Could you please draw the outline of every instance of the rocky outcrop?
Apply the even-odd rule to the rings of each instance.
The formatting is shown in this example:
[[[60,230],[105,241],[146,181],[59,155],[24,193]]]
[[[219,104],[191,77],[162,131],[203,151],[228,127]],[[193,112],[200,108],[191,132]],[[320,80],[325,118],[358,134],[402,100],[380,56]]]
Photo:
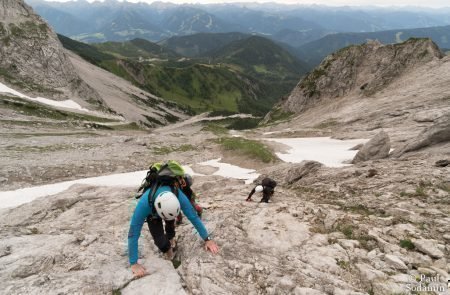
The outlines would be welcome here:
[[[304,161],[299,164],[293,165],[293,167],[288,170],[285,180],[285,183],[290,184],[291,184],[299,180],[305,176],[311,173],[317,172],[319,168],[323,166],[322,164],[316,161]]]
[[[308,176],[309,177],[313,175],[319,171],[323,164],[316,161],[311,161],[303,161],[300,163],[282,163],[274,165],[270,167],[259,170],[260,174],[261,174],[258,178],[254,180],[253,184],[260,184],[264,178],[269,177],[276,181],[278,186],[291,185],[296,183]]]
[[[399,157],[404,154],[408,152],[415,151],[427,147],[440,143],[450,141],[450,112],[437,119],[433,125],[426,129],[415,138],[411,139],[404,144],[400,147],[394,150],[392,154],[393,157]]]
[[[77,74],[73,66],[66,55],[55,33],[40,17],[33,12],[32,8],[25,4],[23,0],[1,0],[0,7],[0,80],[19,90],[24,91],[35,96],[43,96],[55,99],[80,99],[101,107],[103,102],[97,93],[84,82]]]
[[[369,160],[382,159],[388,157],[390,149],[390,140],[388,135],[386,132],[382,131],[365,144],[358,152],[353,159],[352,163],[356,163],[365,161]]]
[[[407,270],[408,268],[402,260],[398,257],[394,255],[390,255],[389,254],[385,255],[385,261],[387,264],[395,269],[402,270]]]
[[[446,166],[450,165],[450,160],[445,160],[446,159],[442,160],[439,160],[435,162],[435,166],[438,167],[448,167]]]
[[[418,240],[413,240],[413,242],[415,246],[419,251],[424,253],[430,256],[430,257],[438,259],[444,257],[444,253],[439,249],[437,247],[438,242],[434,240],[424,239],[416,239]]]
[[[371,41],[365,44],[346,47],[325,58],[321,64],[303,79],[299,83],[285,101],[281,103],[281,108],[286,112],[300,113],[313,106],[321,103],[351,94],[355,94],[363,96],[370,96],[384,88],[409,69],[436,59],[442,58],[442,54],[439,48],[429,39],[410,39],[404,43],[389,45],[384,45],[375,41]]]

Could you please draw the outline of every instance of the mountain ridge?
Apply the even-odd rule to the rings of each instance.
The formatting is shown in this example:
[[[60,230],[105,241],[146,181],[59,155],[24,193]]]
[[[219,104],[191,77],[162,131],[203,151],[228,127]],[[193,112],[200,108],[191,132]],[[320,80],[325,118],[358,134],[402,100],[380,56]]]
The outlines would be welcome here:
[[[157,43],[170,49],[176,52],[181,55],[188,57],[199,57],[203,56],[208,52],[226,45],[234,41],[239,40],[250,37],[251,35],[238,32],[230,32],[228,33],[198,33],[190,35],[184,36],[174,36],[164,40],[160,41]]]
[[[444,57],[438,46],[429,39],[415,39],[411,38],[405,42],[391,45],[383,45],[379,42],[373,41],[360,45],[353,45],[342,49],[330,55],[316,68],[299,83],[288,98],[282,104],[282,108],[287,112],[300,113],[326,99],[334,99],[340,97],[347,96],[351,93],[363,96],[371,96],[391,83],[410,68],[426,63],[434,59],[439,59]]]
[[[240,65],[245,68],[246,71],[261,75],[265,74],[270,76],[272,74],[292,76],[292,74],[286,74],[279,71],[279,68],[285,68],[290,72],[300,75],[305,74],[307,70],[306,66],[299,61],[288,52],[269,39],[258,36],[251,36],[247,38],[233,41],[220,48],[212,50],[204,55],[210,56],[216,60],[224,62],[231,61]],[[259,65],[264,65],[264,68],[258,69]]]
[[[340,49],[353,44],[361,44],[365,42],[369,39],[373,40],[377,40],[385,44],[398,43],[404,41],[409,38],[430,38],[441,47],[450,47],[450,26],[443,26],[441,27],[420,28],[410,29],[399,29],[386,31],[359,33],[341,33],[328,35],[318,40],[316,40],[298,47],[296,51],[298,55],[304,58],[307,63],[314,66],[319,64],[325,56]]]
[[[116,42],[110,41],[102,43],[95,43],[91,45],[107,53],[109,52],[112,54],[117,54],[124,57],[140,59],[141,58],[146,58],[171,59],[180,58],[182,57],[170,49],[161,46],[156,43],[151,42],[145,39],[140,38],[136,38],[131,40],[123,42]]]
[[[71,14],[76,18],[81,19],[86,23],[85,27],[75,23],[69,36],[74,39],[93,42],[107,41],[103,27],[114,40],[109,41],[121,41],[139,37],[147,38],[151,41],[156,42],[170,37],[202,32],[228,32],[237,31],[249,34],[261,34],[295,47],[320,38],[331,33],[355,31],[370,32],[397,29],[401,30],[421,26],[425,27],[450,25],[450,18],[444,11],[428,10],[418,11],[411,8],[398,9],[392,12],[379,8],[339,7],[245,3],[223,5],[219,4],[200,4],[168,5],[156,2],[151,4],[122,2],[111,2],[107,5],[102,2],[45,2],[41,0],[28,0],[55,27],[60,28],[61,17],[45,7],[54,8],[66,14]],[[160,30],[136,26],[128,32],[110,30],[114,14],[118,10],[124,10],[135,11],[139,18],[151,20],[152,24],[158,26]],[[146,35],[144,31],[152,31]],[[78,33],[72,30],[78,28]],[[67,34],[57,29],[59,33]],[[92,23],[93,18],[98,21]]]

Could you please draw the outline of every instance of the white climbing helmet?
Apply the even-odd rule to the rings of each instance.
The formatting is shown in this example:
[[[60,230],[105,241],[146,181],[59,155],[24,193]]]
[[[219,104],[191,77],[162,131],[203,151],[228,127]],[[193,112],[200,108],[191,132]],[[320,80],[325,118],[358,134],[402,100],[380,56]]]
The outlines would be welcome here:
[[[159,194],[156,199],[154,205],[158,214],[162,219],[167,220],[173,220],[179,215],[180,211],[180,204],[176,195],[169,191],[167,191]]]
[[[257,187],[256,185],[255,192],[258,193],[263,191],[263,186],[262,185],[258,185]]]

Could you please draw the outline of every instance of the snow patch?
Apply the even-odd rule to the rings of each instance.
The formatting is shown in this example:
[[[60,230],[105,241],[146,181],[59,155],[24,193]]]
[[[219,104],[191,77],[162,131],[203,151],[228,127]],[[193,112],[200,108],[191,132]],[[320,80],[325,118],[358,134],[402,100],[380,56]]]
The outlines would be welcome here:
[[[284,144],[292,148],[285,153],[275,153],[282,161],[293,163],[298,163],[307,160],[315,160],[329,167],[340,167],[350,165],[348,164],[343,164],[344,161],[351,160],[355,156],[358,151],[353,151],[349,149],[360,143],[364,143],[368,140],[364,139],[342,140],[332,139],[328,137],[317,137],[313,138],[264,138],[264,140],[273,141]]]
[[[66,190],[75,184],[83,184],[99,186],[117,186],[134,187],[138,188],[141,184],[142,181],[146,176],[148,170],[143,170],[141,171],[131,172],[87,178],[45,185],[19,189],[11,191],[6,191],[0,192],[0,208],[6,208],[19,206],[19,205],[30,202],[40,197],[43,197],[60,193]],[[205,175],[194,172],[190,166],[183,166],[184,171],[194,176],[205,176]]]
[[[186,173],[191,175],[192,176],[206,176],[203,174],[197,173],[189,166],[183,166],[183,168],[185,172]]]
[[[72,109],[90,112],[89,110],[82,107],[79,104],[72,100],[57,101],[45,98],[40,97],[32,98],[21,93],[13,89],[8,87],[0,82],[0,93],[7,93],[12,94],[19,97],[34,101],[48,105],[56,107]]]
[[[222,158],[217,158],[219,159],[214,159],[204,162],[198,164],[202,165],[215,167],[220,169],[212,174],[228,178],[232,178],[244,180],[247,185],[251,183],[261,174],[255,173],[254,174],[255,170],[251,169],[242,168],[231,164],[225,163],[220,162]]]
[[[134,172],[109,175],[104,176],[87,178],[39,186],[37,186],[9,191],[0,192],[0,208],[6,208],[19,206],[19,205],[30,202],[40,197],[42,197],[57,194],[68,189],[75,184],[84,184],[100,186],[133,186],[138,187],[146,176],[147,170]]]

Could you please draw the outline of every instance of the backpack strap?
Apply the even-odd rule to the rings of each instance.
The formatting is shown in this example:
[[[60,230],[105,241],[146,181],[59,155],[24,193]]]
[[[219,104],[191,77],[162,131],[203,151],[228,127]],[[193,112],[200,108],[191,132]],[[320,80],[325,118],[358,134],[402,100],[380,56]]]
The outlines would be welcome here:
[[[154,183],[150,189],[150,191],[148,195],[148,202],[151,209],[152,207],[152,214],[151,212],[150,216],[155,216],[156,213],[157,215],[156,209],[154,205],[155,195],[157,191],[161,186],[159,183]]]
[[[158,172],[157,168],[152,165],[147,172],[146,176],[141,183],[141,184],[136,193],[135,198],[138,199],[143,195],[148,188],[152,187],[157,177]]]

